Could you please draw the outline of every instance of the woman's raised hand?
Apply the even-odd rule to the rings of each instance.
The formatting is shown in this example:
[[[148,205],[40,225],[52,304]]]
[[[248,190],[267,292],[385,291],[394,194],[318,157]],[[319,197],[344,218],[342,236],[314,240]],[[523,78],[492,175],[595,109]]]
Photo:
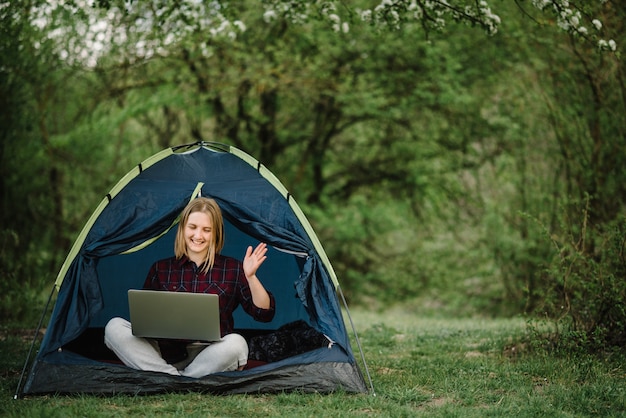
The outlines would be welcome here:
[[[261,264],[266,260],[267,246],[265,243],[261,243],[256,246],[253,251],[252,245],[248,247],[243,261],[243,267],[246,278],[250,278],[256,275],[256,273]]]

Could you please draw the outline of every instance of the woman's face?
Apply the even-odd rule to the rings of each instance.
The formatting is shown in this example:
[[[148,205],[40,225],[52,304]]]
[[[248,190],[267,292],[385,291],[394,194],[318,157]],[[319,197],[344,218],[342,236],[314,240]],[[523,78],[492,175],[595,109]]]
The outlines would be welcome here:
[[[207,213],[201,212],[192,212],[189,216],[184,231],[184,235],[188,253],[188,256],[192,259],[199,257],[203,258],[208,250],[213,240],[212,222],[210,217]]]

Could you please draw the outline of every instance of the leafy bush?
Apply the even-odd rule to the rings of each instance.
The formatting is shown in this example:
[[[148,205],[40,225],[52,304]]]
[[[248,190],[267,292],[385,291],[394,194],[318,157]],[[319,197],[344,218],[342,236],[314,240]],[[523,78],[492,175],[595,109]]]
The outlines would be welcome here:
[[[589,225],[588,200],[581,210],[571,210],[567,212],[583,214],[578,221],[565,224],[562,235],[552,235],[551,239],[557,250],[556,256],[550,266],[541,277],[544,291],[543,304],[537,308],[535,312],[553,321],[560,344],[571,344],[593,351],[602,349],[607,346],[623,346],[626,342],[626,260],[624,252],[626,244],[626,217],[622,216],[605,225]],[[574,205],[580,209],[581,205]]]

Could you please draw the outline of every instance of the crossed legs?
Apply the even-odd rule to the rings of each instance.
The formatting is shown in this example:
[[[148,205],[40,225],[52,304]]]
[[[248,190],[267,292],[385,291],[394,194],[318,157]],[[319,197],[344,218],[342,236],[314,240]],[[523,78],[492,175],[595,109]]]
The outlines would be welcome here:
[[[110,319],[105,328],[105,345],[112,350],[125,365],[138,370],[153,371],[196,378],[223,371],[231,371],[240,369],[247,364],[248,348],[246,340],[240,334],[228,334],[219,341],[206,345],[189,344],[187,348],[188,358],[183,362],[173,365],[166,362],[161,355],[158,345],[155,340],[133,336],[130,322],[122,318],[117,317]]]

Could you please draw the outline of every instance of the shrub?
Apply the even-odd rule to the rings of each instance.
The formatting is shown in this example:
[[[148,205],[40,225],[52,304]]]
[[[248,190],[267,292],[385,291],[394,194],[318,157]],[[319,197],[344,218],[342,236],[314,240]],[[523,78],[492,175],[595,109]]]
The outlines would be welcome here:
[[[590,351],[600,350],[608,346],[623,346],[626,342],[626,258],[624,253],[626,244],[626,217],[622,216],[604,225],[589,225],[589,207],[588,202],[578,211],[567,211],[571,213],[582,213],[581,219],[567,224],[560,235],[552,234],[551,239],[557,249],[556,255],[548,269],[543,274],[543,303],[533,312],[554,322],[557,332],[557,339],[566,340]]]

